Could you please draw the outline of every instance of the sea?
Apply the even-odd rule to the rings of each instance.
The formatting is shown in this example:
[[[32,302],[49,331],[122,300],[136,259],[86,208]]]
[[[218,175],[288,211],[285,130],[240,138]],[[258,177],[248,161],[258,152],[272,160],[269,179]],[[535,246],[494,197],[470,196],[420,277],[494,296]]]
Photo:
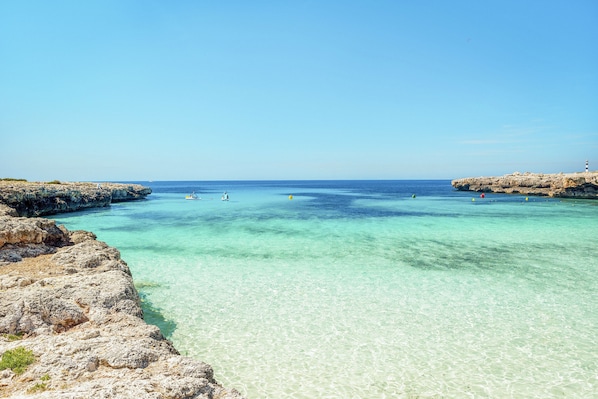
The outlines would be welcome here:
[[[143,201],[119,203],[107,207],[51,217],[71,230],[82,229],[95,232],[98,239],[118,248],[131,270],[141,298],[146,320],[157,325],[183,355],[212,364],[216,380],[227,388],[234,388],[251,399],[460,398],[598,398],[598,201],[562,199],[487,193],[483,199],[478,193],[455,191],[448,180],[347,181],[172,181],[136,182],[151,187],[154,192]],[[197,200],[185,199],[194,192]],[[226,191],[229,201],[221,200]]]

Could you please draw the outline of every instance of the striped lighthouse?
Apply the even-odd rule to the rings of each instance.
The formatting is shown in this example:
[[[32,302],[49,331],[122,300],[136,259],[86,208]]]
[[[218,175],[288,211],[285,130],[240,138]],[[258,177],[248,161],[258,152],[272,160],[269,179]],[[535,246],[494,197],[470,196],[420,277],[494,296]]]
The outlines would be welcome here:
[[[586,160],[585,167],[585,172],[588,173],[589,171],[589,164],[588,160]]]

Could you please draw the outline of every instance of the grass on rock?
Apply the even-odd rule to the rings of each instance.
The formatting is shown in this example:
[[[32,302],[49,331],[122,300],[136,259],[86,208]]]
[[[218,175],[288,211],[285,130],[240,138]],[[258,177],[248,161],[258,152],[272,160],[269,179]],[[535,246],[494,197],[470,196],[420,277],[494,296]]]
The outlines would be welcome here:
[[[0,361],[0,370],[11,369],[14,373],[18,375],[23,373],[29,365],[35,361],[35,357],[32,351],[27,349],[23,347],[18,347],[12,350],[8,350],[4,352]]]

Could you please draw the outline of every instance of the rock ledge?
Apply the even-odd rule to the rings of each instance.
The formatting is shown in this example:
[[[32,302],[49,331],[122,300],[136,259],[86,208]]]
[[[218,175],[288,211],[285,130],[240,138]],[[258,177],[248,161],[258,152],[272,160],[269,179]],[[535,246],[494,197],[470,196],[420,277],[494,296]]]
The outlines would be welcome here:
[[[17,181],[0,181],[0,202],[14,209],[19,216],[41,216],[107,206],[111,203],[143,199],[152,192],[151,188],[136,184],[112,183],[49,183],[23,182]]]
[[[554,174],[522,173],[514,172],[516,173],[506,175],[499,177],[475,177],[456,179],[451,182],[452,186],[461,191],[488,192],[557,197],[562,198],[571,198],[598,199],[598,172],[565,173]]]
[[[156,326],[145,323],[138,293],[135,288],[129,267],[121,258],[119,251],[97,240],[93,233],[82,231],[70,231],[49,219],[19,217],[16,210],[0,203],[0,355],[18,347],[23,347],[33,352],[37,360],[19,376],[9,369],[0,371],[0,397],[77,399],[90,398],[120,399],[125,398],[146,399],[241,399],[238,391],[224,388],[215,381],[212,368],[208,364],[181,356]]]

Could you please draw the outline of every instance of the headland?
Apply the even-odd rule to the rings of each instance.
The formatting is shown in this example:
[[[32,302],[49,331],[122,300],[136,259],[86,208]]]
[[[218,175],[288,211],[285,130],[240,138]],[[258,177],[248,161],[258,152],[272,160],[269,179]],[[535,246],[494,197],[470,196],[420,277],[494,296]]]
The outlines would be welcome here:
[[[0,181],[0,202],[16,210],[19,216],[42,216],[93,208],[109,206],[111,203],[143,199],[152,192],[150,188],[138,184],[110,183],[62,182],[58,181],[48,182],[30,182],[14,181]]]
[[[3,359],[0,371],[0,397],[19,398],[90,398],[181,399],[185,398],[238,399],[242,397],[235,389],[226,389],[216,382],[210,365],[181,355],[156,327],[144,322],[140,299],[127,264],[121,259],[119,251],[98,240],[92,232],[70,231],[49,219],[25,216],[59,213],[108,205],[112,202],[142,199],[152,191],[143,186],[87,183],[50,184],[44,183],[0,182],[0,353]],[[8,366],[3,357],[13,353],[29,354],[32,362],[23,369]]]
[[[553,174],[529,173],[531,172],[521,173],[515,172],[515,173],[497,177],[473,177],[456,179],[451,182],[452,186],[461,191],[468,191],[490,193],[502,193],[552,197],[561,198],[594,199],[598,199],[598,172],[563,173]]]

